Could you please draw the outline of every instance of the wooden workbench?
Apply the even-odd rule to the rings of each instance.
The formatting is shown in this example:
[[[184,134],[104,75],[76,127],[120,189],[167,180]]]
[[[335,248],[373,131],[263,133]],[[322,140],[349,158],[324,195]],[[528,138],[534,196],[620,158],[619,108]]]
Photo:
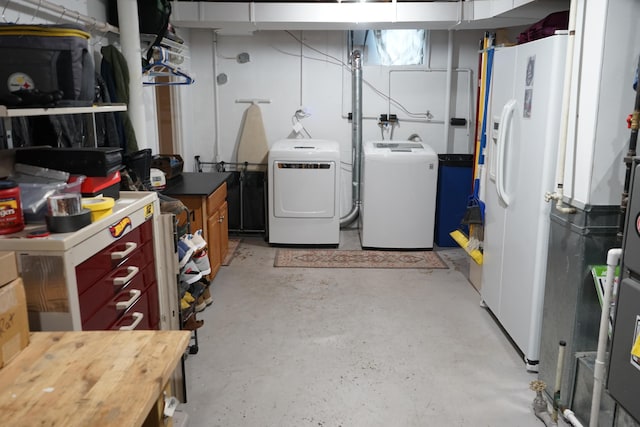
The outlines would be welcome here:
[[[0,371],[0,425],[23,426],[140,426],[155,405],[189,343],[190,335],[189,331],[75,331],[71,332],[38,332],[31,334],[30,343],[25,349]]]

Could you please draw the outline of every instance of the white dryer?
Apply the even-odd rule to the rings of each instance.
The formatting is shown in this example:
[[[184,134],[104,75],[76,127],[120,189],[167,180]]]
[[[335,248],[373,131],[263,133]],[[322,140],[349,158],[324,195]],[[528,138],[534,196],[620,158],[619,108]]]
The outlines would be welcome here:
[[[339,187],[340,155],[339,144],[333,141],[310,139],[286,139],[274,143],[269,152],[268,161],[268,195],[269,225],[268,241],[272,244],[328,245],[338,245],[340,224]]]
[[[362,205],[359,222],[361,243],[364,248],[415,249],[433,249],[434,227],[438,169],[438,156],[431,147],[421,142],[401,141],[368,141],[363,144],[363,164],[361,193]]]

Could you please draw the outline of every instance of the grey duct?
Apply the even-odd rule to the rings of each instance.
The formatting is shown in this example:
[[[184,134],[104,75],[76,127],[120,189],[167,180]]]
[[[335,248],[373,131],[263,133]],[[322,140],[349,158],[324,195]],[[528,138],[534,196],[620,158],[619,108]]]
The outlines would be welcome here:
[[[361,204],[361,161],[362,139],[362,60],[360,50],[354,50],[351,57],[352,71],[352,207],[349,213],[340,218],[340,227],[342,228],[347,226],[354,222],[358,217]]]

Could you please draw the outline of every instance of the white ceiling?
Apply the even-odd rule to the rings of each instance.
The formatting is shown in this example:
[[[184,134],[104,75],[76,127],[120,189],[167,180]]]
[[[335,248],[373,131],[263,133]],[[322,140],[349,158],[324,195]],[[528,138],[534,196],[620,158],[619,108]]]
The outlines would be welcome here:
[[[172,3],[172,25],[184,28],[207,28],[216,29],[224,33],[245,33],[260,30],[332,30],[390,28],[410,28],[441,29],[491,29],[525,25],[535,22],[553,12],[569,9],[569,0],[466,0],[468,1],[390,2],[301,3],[295,2],[191,2],[181,1]]]

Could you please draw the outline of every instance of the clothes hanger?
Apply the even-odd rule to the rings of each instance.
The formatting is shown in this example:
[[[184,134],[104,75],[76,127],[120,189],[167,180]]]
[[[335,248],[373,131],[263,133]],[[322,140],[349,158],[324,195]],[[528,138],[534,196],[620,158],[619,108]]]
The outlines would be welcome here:
[[[168,82],[162,82],[154,80],[142,82],[145,85],[152,85],[156,86],[163,85],[188,85],[193,84],[195,80],[171,61],[171,55],[176,55],[165,48],[161,46],[153,46],[153,60],[154,61],[143,67],[143,74],[152,77],[166,76],[176,78]]]

